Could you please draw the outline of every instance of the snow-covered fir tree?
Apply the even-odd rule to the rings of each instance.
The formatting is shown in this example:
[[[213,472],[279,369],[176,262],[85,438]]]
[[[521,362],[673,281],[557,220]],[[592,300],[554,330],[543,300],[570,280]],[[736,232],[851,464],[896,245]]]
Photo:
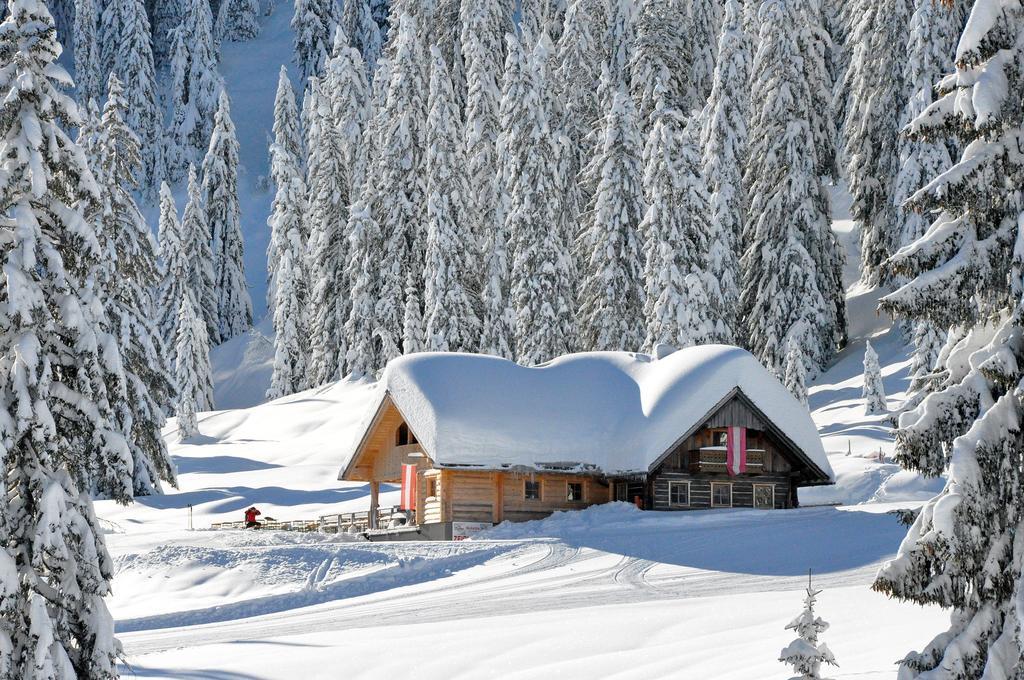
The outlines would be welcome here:
[[[503,16],[499,4],[483,0],[469,0],[462,4],[462,37],[460,42],[467,79],[467,92],[465,114],[465,152],[469,190],[466,200],[466,220],[478,247],[486,247],[495,236],[498,225],[498,182],[497,139],[499,132],[499,113],[500,93],[496,79],[501,70]],[[483,269],[477,271],[479,281],[484,281]]]
[[[115,24],[121,29],[115,40],[116,46],[110,71],[117,75],[121,82],[131,85],[125,90],[126,106],[124,113],[126,122],[140,140],[140,162],[137,169],[138,184],[146,195],[154,195],[164,175],[163,132],[163,115],[160,106],[154,59],[151,44],[151,29],[143,0],[111,0],[105,12],[117,12],[119,17]],[[105,35],[105,40],[113,39]]]
[[[182,0],[159,0],[153,3],[153,7],[150,17],[153,40],[153,52],[155,62],[158,68],[169,64],[173,48],[173,31],[182,21]]]
[[[252,303],[245,279],[243,259],[243,243],[238,196],[238,145],[234,125],[231,119],[229,99],[225,89],[221,91],[208,151],[203,163],[203,191],[206,222],[210,234],[214,271],[214,286],[217,299],[217,317],[216,332],[209,337],[212,344],[219,344],[247,331],[252,325]]]
[[[802,334],[796,333],[790,335],[787,350],[784,381],[786,387],[804,406],[808,406],[808,394],[806,384],[806,363],[804,359],[804,353],[801,345],[804,339]]]
[[[405,318],[413,309],[405,303],[409,280],[422,282],[425,229],[425,176],[423,171],[424,127],[426,117],[427,83],[423,69],[426,61],[415,18],[403,13],[397,30],[394,60],[391,64],[390,79],[386,101],[378,113],[378,154],[372,181],[372,210],[383,236],[382,265],[375,316],[382,343],[382,361],[386,363],[398,353],[408,351],[403,344],[406,329],[417,324],[414,318],[407,324]]]
[[[718,48],[718,54],[711,93],[707,108],[707,123],[702,132],[703,166],[709,189],[712,232],[709,247],[709,271],[717,289],[712,295],[723,323],[723,334],[715,339],[722,342],[737,342],[740,275],[739,266],[745,220],[746,198],[743,181],[743,168],[746,161],[747,139],[748,84],[751,65],[749,42],[743,30],[738,0],[727,0]]]
[[[909,96],[899,124],[904,127],[920,115],[934,100],[934,88],[944,74],[951,69],[956,38],[954,13],[943,6],[929,1],[920,0],[910,20],[905,75]],[[914,242],[925,232],[929,223],[927,216],[904,205],[911,195],[951,165],[951,159],[945,140],[902,134],[899,140],[900,169],[895,181],[894,195],[902,220],[898,243],[904,245]]]
[[[316,76],[321,73],[330,53],[332,39],[338,22],[337,7],[335,0],[296,0],[291,26],[294,36],[295,60],[298,70],[301,87],[305,86],[311,76]]]
[[[267,309],[272,315],[275,295],[275,273],[283,245],[282,237],[289,232],[293,223],[300,238],[306,243],[302,222],[306,214],[307,191],[302,168],[303,148],[298,108],[286,66],[281,66],[274,108],[273,141],[270,147],[270,175],[276,190],[268,222],[271,232],[267,252]],[[304,263],[293,263],[292,267],[299,266],[305,271]]]
[[[633,102],[624,89],[620,89],[614,96],[604,123],[601,149],[593,164],[599,180],[583,239],[587,260],[583,265],[580,304],[582,345],[587,349],[636,351],[643,344],[643,285],[642,242],[637,228],[645,213],[642,180],[642,146]]]
[[[717,315],[709,295],[712,282],[706,267],[710,217],[707,192],[701,172],[695,130],[687,127],[686,117],[676,109],[659,108],[655,112],[645,154],[647,160],[643,181],[648,208],[639,228],[646,241],[646,253],[644,270],[646,334],[645,348],[650,349],[660,343],[683,347],[707,343],[719,335],[716,328]]]
[[[794,675],[790,680],[825,680],[820,674],[822,664],[837,665],[834,656],[826,644],[818,639],[829,628],[829,624],[815,614],[816,597],[823,591],[813,589],[809,582],[806,592],[803,611],[784,628],[794,631],[797,637],[780,652],[779,661],[793,667]]]
[[[296,275],[303,270],[295,265],[302,262],[304,254],[300,247],[297,230],[293,229],[285,236],[285,246],[281,251],[275,276],[276,285],[273,316],[275,353],[270,387],[265,395],[269,399],[274,399],[300,391],[307,386],[309,376],[307,372],[308,340],[305,330],[302,290],[307,283]]]
[[[98,155],[94,169],[100,192],[100,206],[91,217],[95,223],[103,259],[109,266],[102,270],[99,283],[108,327],[121,350],[127,398],[112,404],[127,438],[133,461],[133,489],[136,496],[160,492],[160,480],[175,483],[176,474],[161,433],[165,420],[165,412],[170,410],[174,389],[161,338],[154,320],[157,316],[155,295],[159,281],[156,247],[150,230],[130,191],[135,185],[135,172],[142,159],[139,140],[125,121],[125,112],[129,104],[120,81],[111,73],[108,86],[107,99],[97,136]]]
[[[564,237],[566,230],[560,222],[565,216],[559,192],[559,144],[551,125],[552,110],[554,106],[548,63],[552,47],[546,34],[542,34],[533,50],[523,89],[521,119],[525,133],[521,139],[530,141],[532,153],[522,154],[523,164],[513,178],[509,208],[505,223],[512,253],[509,300],[514,313],[515,356],[521,364],[534,365],[572,351],[576,345],[576,337],[570,256]],[[503,130],[503,137],[509,137],[508,130]]]
[[[188,171],[187,192],[187,201],[181,221],[181,242],[186,254],[186,260],[188,268],[187,283],[195,301],[195,313],[206,322],[208,339],[218,335],[218,298],[215,283],[213,256],[211,249],[210,233],[202,201],[202,189],[194,166],[190,166]]]
[[[182,178],[189,164],[199,164],[207,150],[213,127],[222,81],[217,68],[217,58],[213,38],[212,17],[209,4],[206,0],[183,0],[183,21],[175,31],[171,65],[171,121],[166,159],[169,177],[176,181]]]
[[[633,50],[636,44],[636,0],[607,0],[607,21],[604,33],[598,33],[603,42],[604,61],[603,59],[598,95],[603,111],[607,112],[612,106],[614,97],[622,88],[628,93],[630,85],[630,65],[633,60]],[[597,145],[600,149],[603,139],[598,135]]]
[[[882,379],[878,356],[868,340],[866,344],[863,362],[864,369],[862,394],[865,404],[865,414],[870,415],[884,414],[888,411],[885,391]]]
[[[805,76],[811,104],[808,113],[817,156],[817,170],[819,175],[833,179],[838,178],[837,153],[837,130],[832,108],[833,90],[833,75],[829,68],[831,62],[830,55],[832,41],[826,29],[823,4],[828,0],[797,0],[801,20],[798,31]]]
[[[807,113],[809,101],[796,33],[788,28],[799,24],[800,16],[794,2],[768,0],[760,11],[759,47],[752,66],[750,140],[745,179],[750,202],[741,270],[743,274],[741,309],[747,325],[748,346],[767,368],[781,378],[785,367],[786,345],[791,331],[798,327],[807,329],[805,355],[810,373],[819,370],[834,351],[836,330],[832,308],[819,289],[819,265],[813,254],[820,249],[822,236],[829,228],[829,214],[816,168],[817,160]]]
[[[636,23],[636,43],[633,49],[630,67],[632,93],[643,129],[648,130],[648,122],[657,105],[659,95],[668,105],[687,110],[692,102],[689,78],[690,69],[689,14],[684,3],[677,0],[639,0]],[[664,91],[659,94],[654,91],[658,85]]]
[[[311,142],[308,227],[311,291],[309,310],[309,330],[311,338],[310,377],[314,386],[338,379],[345,373],[346,348],[343,328],[350,309],[349,282],[346,272],[348,243],[345,232],[349,216],[348,209],[364,181],[366,161],[362,139],[368,115],[367,107],[368,91],[364,66],[359,51],[346,43],[344,32],[336,33],[333,55],[326,68],[326,77],[314,100],[317,111],[311,131],[317,138]]]
[[[225,40],[236,42],[251,40],[259,36],[260,30],[259,18],[261,13],[259,0],[222,0],[216,20],[215,34],[219,43]]]
[[[914,349],[909,373],[911,381],[908,388],[910,392],[919,393],[926,389],[931,380],[946,339],[946,333],[939,328],[931,321],[924,319],[915,323],[912,340]]]
[[[493,210],[494,227],[489,233],[483,230],[482,249],[483,259],[481,297],[482,308],[480,352],[512,359],[514,346],[512,310],[509,299],[511,266],[507,217],[511,208],[511,185],[520,174],[525,146],[522,140],[527,128],[524,123],[528,113],[524,97],[529,85],[528,61],[522,43],[510,33],[506,38],[508,46],[502,78],[502,89],[499,107],[499,132],[495,140],[494,204],[482,204],[482,194],[473,193],[470,199],[474,210],[473,219],[480,219],[480,210]],[[469,102],[473,104],[475,95],[472,88],[478,68],[473,61],[469,61],[471,90]],[[470,150],[470,163],[478,162]],[[472,176],[470,182],[481,182],[479,177]],[[468,118],[467,126],[473,122],[474,118]]]
[[[850,214],[860,231],[862,279],[871,286],[887,283],[892,276],[883,264],[898,248],[901,228],[899,213],[894,197],[895,179],[899,170],[897,147],[901,114],[906,103],[904,80],[902,76],[908,25],[911,12],[909,0],[858,0],[857,22],[850,38],[853,48],[845,85],[849,92],[844,127],[846,171],[852,201]]]
[[[373,377],[381,365],[376,330],[375,309],[379,291],[378,261],[381,238],[380,230],[365,201],[361,198],[351,206],[348,226],[349,252],[347,278],[351,283],[351,312],[345,322],[344,332],[347,350],[346,363],[349,373],[355,377]]]
[[[157,323],[169,366],[173,368],[175,364],[175,347],[180,301],[189,289],[190,264],[172,191],[167,184],[163,183],[160,190],[158,227],[159,231],[159,249],[162,277],[158,288],[157,307]]]
[[[102,69],[100,49],[99,16],[96,0],[76,0],[74,54],[75,79],[78,101],[83,107],[91,100],[100,101],[103,92]]]
[[[711,93],[716,60],[716,49],[719,25],[719,0],[694,0],[689,5],[689,16],[691,54],[689,80],[692,93],[689,105],[696,108],[703,107]]]
[[[403,316],[402,343],[402,353],[409,354],[424,351],[425,347],[424,340],[425,332],[423,314],[420,296],[422,285],[414,276],[410,270],[407,276],[405,290],[405,306]]]
[[[427,221],[424,297],[425,348],[430,351],[476,351],[480,336],[480,323],[472,290],[479,256],[477,243],[467,219],[467,197],[469,190],[462,138],[462,129],[446,64],[439,48],[433,45],[430,52],[431,64],[429,91],[429,110],[426,129]]]
[[[178,395],[176,409],[179,440],[183,441],[199,434],[196,412],[210,410],[213,406],[211,371],[209,360],[209,342],[204,322],[197,314],[191,291],[187,291],[180,302],[175,353],[177,358],[175,372]]]
[[[604,45],[603,41],[607,9],[601,0],[568,0],[562,37],[556,46],[551,83],[561,104],[560,117],[552,122],[565,134],[567,142],[567,156],[563,161],[565,177],[575,178],[587,167],[594,155],[598,142],[600,123],[604,109],[598,97],[602,70]],[[582,213],[590,202],[593,187],[585,182],[569,182],[563,201],[569,224],[578,224]],[[506,62],[505,79],[510,74]]]
[[[9,14],[0,25],[0,156],[5,161],[0,176],[0,222],[6,235],[0,250],[5,280],[0,337],[0,382],[3,489],[0,513],[3,541],[0,551],[0,667],[7,678],[116,679],[116,657],[120,652],[104,597],[109,594],[114,569],[88,493],[95,489],[124,504],[132,495],[132,457],[110,404],[124,393],[109,394],[106,385],[117,381],[120,362],[118,346],[102,332],[103,311],[94,285],[104,265],[96,232],[83,215],[94,207],[100,195],[82,150],[63,131],[80,123],[75,104],[63,91],[72,81],[58,61],[61,54],[53,19],[42,1],[20,0],[8,3]]]
[[[932,392],[913,410],[900,415],[895,458],[904,466],[931,476],[946,475],[946,488],[923,507],[894,559],[883,566],[873,587],[894,597],[922,604],[931,603],[952,609],[949,628],[903,660],[901,671],[908,679],[938,674],[953,679],[1019,676],[1024,670],[1020,617],[1022,557],[1019,547],[1024,440],[1022,436],[1022,300],[1024,273],[1021,186],[1024,174],[1013,149],[1024,118],[1024,111],[1012,93],[1019,91],[1024,70],[1024,9],[988,0],[977,1],[956,48],[956,78],[945,79],[940,98],[911,124],[910,134],[933,138],[954,132],[965,148],[960,160],[926,185],[912,198],[915,208],[934,214],[936,221],[926,233],[892,259],[896,272],[914,279],[882,300],[883,308],[903,318],[929,320],[941,327],[960,326],[944,349]],[[956,107],[955,101],[972,101],[973,107]],[[1002,73],[1002,78],[978,77],[983,73]]]
[[[359,52],[366,71],[366,77],[368,81],[372,79],[377,67],[377,62],[381,55],[383,48],[383,41],[380,29],[373,17],[369,0],[346,0],[343,4],[342,13],[340,19],[340,28],[347,38],[349,44]]]

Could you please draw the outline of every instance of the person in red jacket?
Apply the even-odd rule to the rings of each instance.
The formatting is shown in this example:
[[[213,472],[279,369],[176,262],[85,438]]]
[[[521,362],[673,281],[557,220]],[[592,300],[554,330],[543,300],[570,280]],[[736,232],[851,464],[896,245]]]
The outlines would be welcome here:
[[[261,528],[261,523],[257,521],[257,516],[263,513],[253,506],[245,511],[245,528]]]

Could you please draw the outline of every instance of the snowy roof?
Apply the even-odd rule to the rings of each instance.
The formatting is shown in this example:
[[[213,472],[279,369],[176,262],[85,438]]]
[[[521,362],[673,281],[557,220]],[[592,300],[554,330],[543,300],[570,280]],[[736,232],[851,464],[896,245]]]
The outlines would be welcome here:
[[[678,350],[656,359],[643,353],[595,352],[567,355],[537,367],[524,367],[504,359],[483,355],[451,353],[423,353],[404,356],[390,362],[380,381],[382,388],[357,436],[364,436],[386,396],[390,397],[429,456],[437,466],[469,466],[497,470],[508,466],[594,468],[608,475],[645,472],[684,435],[703,423],[714,408],[738,389],[826,478],[834,477],[809,411],[747,351],[733,346],[709,345]],[[353,442],[346,456],[343,472],[360,446],[361,439]]]

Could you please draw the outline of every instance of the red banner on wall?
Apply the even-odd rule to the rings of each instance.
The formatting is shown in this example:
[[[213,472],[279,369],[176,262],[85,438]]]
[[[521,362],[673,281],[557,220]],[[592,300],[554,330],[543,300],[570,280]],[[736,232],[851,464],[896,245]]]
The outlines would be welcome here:
[[[413,510],[416,508],[417,472],[417,466],[413,464],[402,464],[401,491],[401,509],[406,510]]]

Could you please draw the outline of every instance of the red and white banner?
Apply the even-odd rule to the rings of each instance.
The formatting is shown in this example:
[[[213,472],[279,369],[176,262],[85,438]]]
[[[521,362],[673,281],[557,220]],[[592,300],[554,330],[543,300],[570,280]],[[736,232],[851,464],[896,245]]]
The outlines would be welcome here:
[[[402,464],[401,491],[401,502],[400,507],[404,510],[413,510],[416,508],[417,488],[417,466],[414,464]]]
[[[744,427],[729,427],[727,430],[727,473],[732,476],[746,472],[747,464],[746,435],[746,431]]]

